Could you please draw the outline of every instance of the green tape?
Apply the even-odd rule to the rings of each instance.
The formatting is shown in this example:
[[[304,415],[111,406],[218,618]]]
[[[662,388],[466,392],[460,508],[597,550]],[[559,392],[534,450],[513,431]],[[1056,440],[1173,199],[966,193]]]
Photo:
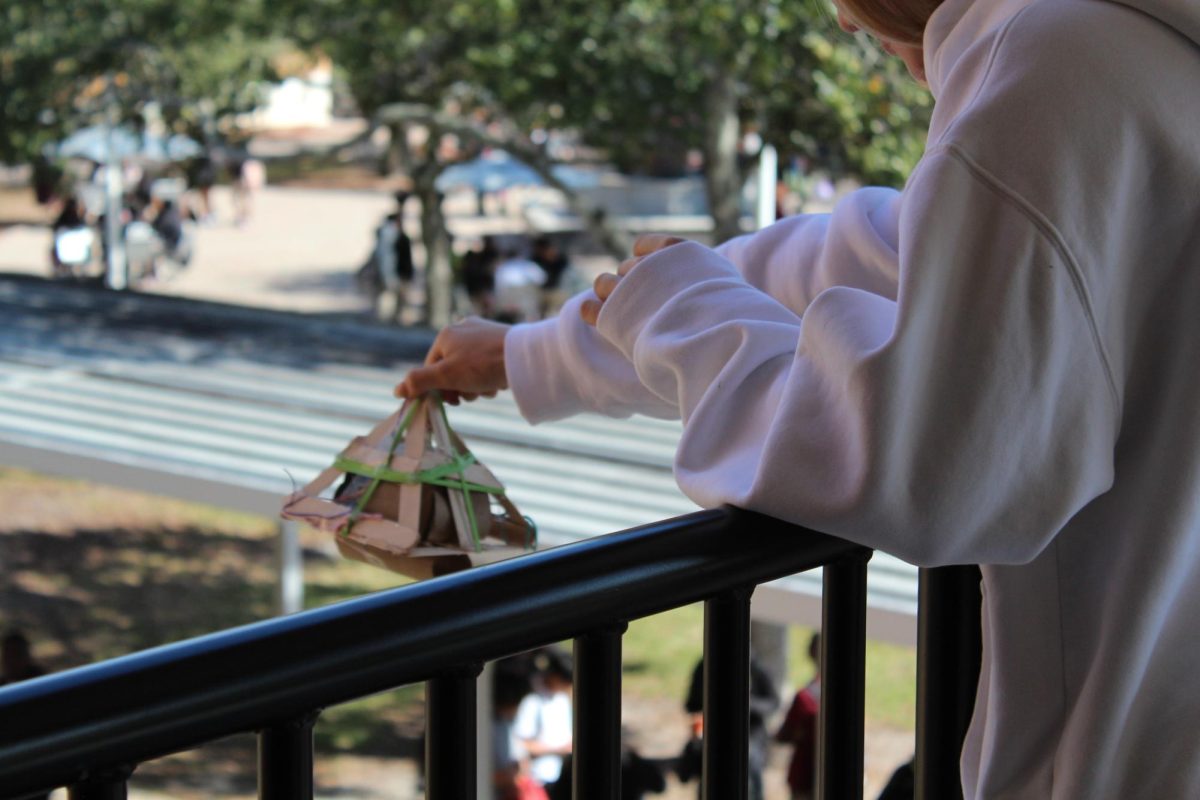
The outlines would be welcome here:
[[[392,469],[389,465],[420,404],[430,399],[435,406],[432,412],[441,414],[449,432],[449,420],[439,394],[434,392],[415,401],[402,421],[392,439],[387,455],[387,464],[373,466],[340,456],[335,461],[333,466],[345,473],[372,478],[371,483],[356,502],[342,535],[347,535],[362,513],[382,481],[406,484],[425,484],[460,490],[464,497],[471,536],[476,552],[480,552],[482,548],[478,525],[470,495],[471,490],[488,494],[503,494],[503,489],[471,482],[466,479],[466,469],[476,461],[470,453],[450,453],[451,460],[445,464],[415,472],[405,472]]]
[[[450,479],[446,477],[461,473],[465,467],[475,462],[474,458],[459,456],[454,461],[429,469],[416,472],[405,472],[392,469],[385,465],[372,466],[344,457],[338,457],[332,465],[343,472],[395,483],[412,484],[427,484],[451,488],[459,488],[465,484],[470,490],[493,494],[504,494],[503,489],[458,479]]]

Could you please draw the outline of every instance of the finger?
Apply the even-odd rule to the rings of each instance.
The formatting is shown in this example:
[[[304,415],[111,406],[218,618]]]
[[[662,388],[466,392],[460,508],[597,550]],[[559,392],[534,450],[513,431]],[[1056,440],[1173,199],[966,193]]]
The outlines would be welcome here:
[[[437,337],[427,353],[424,364],[428,366],[441,361],[445,356],[445,333],[443,330]]]
[[[663,234],[645,234],[638,237],[635,241],[633,248],[633,254],[636,256],[644,256],[673,245],[687,241],[679,237]]]
[[[462,323],[457,323],[439,331],[425,358],[425,365],[431,365],[445,359],[454,349],[457,338],[458,328]]]
[[[611,273],[602,273],[595,279],[593,288],[596,294],[602,301],[607,299],[615,288],[620,279],[618,276]]]
[[[588,299],[583,302],[580,307],[580,314],[583,321],[589,325],[595,326],[602,306],[602,301]]]
[[[395,387],[393,393],[395,397],[407,400],[415,398],[416,394],[413,390],[408,375],[399,383]]]
[[[477,393],[464,392],[459,395],[460,399],[464,402],[473,402],[479,398],[479,394]]]
[[[404,382],[407,387],[409,397],[416,397],[436,389],[448,389],[446,382],[446,370],[442,361],[430,366],[415,369],[409,373]]]
[[[460,396],[458,392],[452,391],[445,391],[441,394],[443,403],[453,406],[456,406],[460,404]]]
[[[626,275],[641,262],[642,257],[637,257],[635,258],[627,259],[620,264],[618,270],[618,275],[622,277]]]

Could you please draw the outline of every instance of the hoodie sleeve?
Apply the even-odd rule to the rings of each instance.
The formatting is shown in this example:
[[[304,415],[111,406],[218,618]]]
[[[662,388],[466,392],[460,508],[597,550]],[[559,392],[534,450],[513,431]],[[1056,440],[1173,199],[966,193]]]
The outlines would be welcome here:
[[[908,187],[900,223],[900,282],[897,300],[855,287],[835,286],[818,293],[801,316],[745,281],[731,262],[696,244],[679,245],[645,259],[619,284],[600,315],[599,331],[632,361],[644,386],[679,407],[686,427],[676,457],[676,478],[686,494],[704,507],[730,503],[828,532],[923,565],[963,563],[1023,563],[1035,557],[1074,513],[1112,484],[1119,397],[1100,346],[1077,266],[1049,228],[1003,187],[987,183],[957,156],[945,152],[928,156]]]
[[[896,234],[900,205],[897,191],[868,187],[848,195],[831,214],[800,215],[786,218],[763,230],[731,240],[717,249],[741,271],[744,279],[797,313],[802,313],[814,297],[831,286],[851,286],[892,299],[896,298]],[[506,340],[505,357],[509,382],[522,415],[532,423],[549,421],[585,411],[625,417],[637,413],[675,419],[679,413],[673,401],[648,391],[625,356],[580,319],[578,311],[584,299],[594,296],[590,291],[569,301],[555,319],[513,327]]]
[[[584,300],[596,296],[589,290],[570,299],[556,317],[535,323],[514,326],[505,337],[505,365],[508,381],[521,414],[531,423],[547,422],[587,411],[615,417],[627,417],[637,413],[668,419],[677,419],[679,415],[676,405],[647,390],[641,383],[631,363],[617,348],[597,334],[595,328],[582,322],[579,310]]]
[[[849,194],[839,202],[832,214],[804,214],[785,218],[757,232],[733,239],[717,247],[717,252],[731,262],[749,284],[766,293],[797,314],[803,313],[813,299],[825,289],[835,286],[849,286],[895,300],[897,285],[897,231],[900,209],[900,194],[892,189],[867,187]]]

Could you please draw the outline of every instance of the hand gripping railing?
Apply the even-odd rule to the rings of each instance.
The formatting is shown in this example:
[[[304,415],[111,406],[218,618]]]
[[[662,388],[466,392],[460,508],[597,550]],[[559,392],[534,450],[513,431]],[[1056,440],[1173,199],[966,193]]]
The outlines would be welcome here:
[[[0,690],[0,799],[69,785],[72,800],[125,798],[127,778],[138,763],[238,732],[259,731],[259,796],[265,800],[309,800],[313,794],[312,728],[320,709],[407,683],[427,681],[426,795],[433,800],[475,800],[475,679],[485,662],[574,636],[576,660],[573,796],[581,800],[616,800],[619,796],[621,635],[627,621],[701,600],[705,600],[703,792],[707,800],[742,800],[747,794],[750,593],[757,584],[825,564],[821,713],[819,725],[819,796],[825,800],[855,800],[862,797],[866,561],[870,550],[750,512],[726,509],[692,514],[513,560],[126,656]]]

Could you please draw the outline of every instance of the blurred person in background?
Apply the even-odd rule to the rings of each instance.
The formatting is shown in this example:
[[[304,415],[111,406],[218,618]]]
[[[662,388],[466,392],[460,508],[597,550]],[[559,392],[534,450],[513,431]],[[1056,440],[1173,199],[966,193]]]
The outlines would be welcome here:
[[[46,670],[33,657],[30,643],[25,634],[17,630],[12,630],[5,635],[0,645],[0,687],[46,675]]]
[[[508,323],[529,322],[541,319],[543,287],[546,281],[546,272],[534,261],[522,256],[515,250],[508,250],[502,257],[494,275],[494,299],[493,318]]]
[[[570,754],[573,748],[573,667],[570,655],[553,648],[548,648],[536,655],[535,663],[537,670],[532,691],[521,700],[512,724],[512,736],[526,754],[529,775],[554,799],[560,791],[570,792],[570,775],[564,769],[564,757]]]
[[[763,772],[767,764],[770,747],[770,738],[767,728],[767,721],[779,706],[779,698],[771,676],[757,659],[752,656],[750,662],[750,674],[748,764],[749,800],[764,800]],[[700,765],[694,761],[701,754],[700,741],[706,731],[703,709],[704,662],[702,658],[694,668],[684,706],[690,718],[693,737],[691,747],[685,747],[685,758],[692,758],[693,763],[684,768],[700,777]],[[702,786],[697,790],[702,792]]]
[[[197,206],[198,219],[201,224],[211,224],[216,220],[211,200],[211,191],[218,179],[218,167],[214,154],[207,150],[189,162],[188,179],[190,187],[194,189],[199,199]]]
[[[542,286],[543,292],[543,301],[541,313],[543,317],[558,310],[569,296],[569,292],[574,288],[569,281],[564,280],[571,265],[568,258],[553,239],[547,236],[541,236],[534,240],[532,250],[532,259],[543,271],[546,276]]]
[[[808,655],[814,666],[814,676],[804,688],[797,692],[775,737],[776,742],[792,746],[787,778],[792,800],[811,800],[815,795],[817,730],[820,698],[820,633],[814,633],[809,642]]]
[[[484,236],[478,249],[469,250],[463,257],[461,268],[461,280],[475,313],[483,317],[491,317],[494,302],[495,270],[500,258],[500,253],[494,238],[490,236]]]

